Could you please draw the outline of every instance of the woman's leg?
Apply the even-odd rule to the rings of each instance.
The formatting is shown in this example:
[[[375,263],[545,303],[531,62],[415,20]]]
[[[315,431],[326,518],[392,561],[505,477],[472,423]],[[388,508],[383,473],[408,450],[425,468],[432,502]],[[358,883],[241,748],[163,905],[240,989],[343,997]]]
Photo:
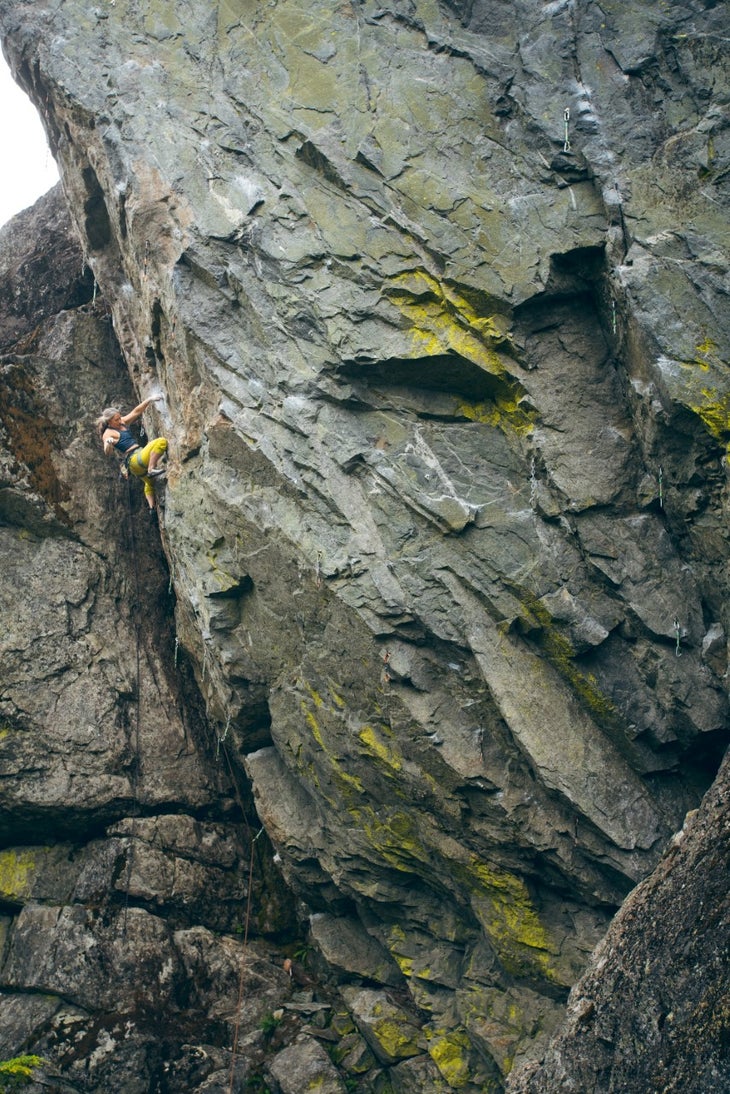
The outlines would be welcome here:
[[[128,468],[135,476],[144,479],[144,495],[151,510],[155,508],[155,497],[153,481],[147,473],[154,470],[157,463],[168,447],[166,438],[160,437],[134,452],[129,461]]]
[[[168,443],[165,437],[158,437],[143,448],[143,452],[149,452],[148,461],[148,471],[153,471],[157,466],[158,462],[167,451]]]
[[[142,477],[150,471],[155,470],[159,459],[166,453],[168,445],[166,438],[160,437],[148,443],[142,448],[135,451],[129,461],[128,467],[137,477]]]

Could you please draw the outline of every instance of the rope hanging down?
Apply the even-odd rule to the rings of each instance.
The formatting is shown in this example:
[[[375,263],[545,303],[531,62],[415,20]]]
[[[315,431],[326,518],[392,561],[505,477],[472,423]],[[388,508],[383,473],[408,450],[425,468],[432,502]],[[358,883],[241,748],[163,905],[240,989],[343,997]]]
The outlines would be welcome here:
[[[263,826],[251,841],[250,850],[250,857],[243,939],[236,1010],[236,1018],[231,1057],[231,1064],[229,1080],[229,1094],[233,1094],[235,1073],[235,1065],[239,1035],[245,976],[245,968],[251,905],[251,898],[253,878],[254,845],[264,831]]]
[[[136,696],[134,743],[135,752],[132,782],[135,807],[133,814],[126,874],[123,925],[123,935],[126,939],[130,884],[133,867],[138,803],[138,788],[141,717],[141,646],[139,608],[141,600],[138,559],[134,529],[131,481],[127,480],[127,494],[135,588],[135,630]],[[254,845],[265,830],[262,826],[250,840],[250,855],[243,937],[236,1009],[236,1017],[231,1057],[229,1094],[233,1094],[235,1075],[235,1066],[240,1029],[241,1013],[245,983],[246,960],[251,912],[254,862]],[[223,735],[217,734],[216,759],[223,752],[231,781],[244,823],[250,836],[250,829],[226,745],[231,719],[229,713]],[[175,639],[175,664],[177,665],[179,638]],[[207,649],[204,645],[204,674]]]
[[[134,734],[134,754],[132,768],[132,787],[134,803],[127,861],[123,926],[123,937],[126,938],[129,903],[129,891],[133,866],[139,793],[138,788],[140,756],[141,696],[141,652],[139,608],[140,604],[140,588],[138,562],[134,528],[131,481],[127,480],[127,494],[129,521],[135,586],[135,652],[136,696]]]

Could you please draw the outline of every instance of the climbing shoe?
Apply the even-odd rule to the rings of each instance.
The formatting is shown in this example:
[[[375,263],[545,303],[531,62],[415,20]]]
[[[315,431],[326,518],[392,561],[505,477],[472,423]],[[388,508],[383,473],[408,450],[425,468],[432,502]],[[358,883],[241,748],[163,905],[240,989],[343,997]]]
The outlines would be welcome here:
[[[166,468],[157,468],[146,471],[148,476],[153,478],[161,476],[166,473]]]

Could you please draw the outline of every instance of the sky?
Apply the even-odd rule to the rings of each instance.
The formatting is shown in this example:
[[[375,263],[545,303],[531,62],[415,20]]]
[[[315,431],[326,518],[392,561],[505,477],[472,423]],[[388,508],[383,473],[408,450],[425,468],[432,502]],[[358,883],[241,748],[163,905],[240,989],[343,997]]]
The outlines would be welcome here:
[[[2,165],[0,172],[0,227],[18,212],[31,205],[58,181],[58,171],[49,149],[37,111],[25,94],[14,81],[4,57],[0,50],[0,145]]]

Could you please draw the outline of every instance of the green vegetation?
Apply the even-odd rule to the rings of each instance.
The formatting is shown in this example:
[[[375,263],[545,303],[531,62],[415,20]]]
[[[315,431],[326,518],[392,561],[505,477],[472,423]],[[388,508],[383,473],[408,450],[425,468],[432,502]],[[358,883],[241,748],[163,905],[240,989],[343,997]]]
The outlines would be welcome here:
[[[260,1028],[265,1035],[270,1036],[280,1024],[281,1018],[272,1013],[268,1013],[263,1016],[260,1024]]]
[[[251,1075],[246,1079],[244,1088],[245,1094],[271,1094],[271,1089],[261,1075],[257,1073]]]
[[[33,1078],[33,1070],[41,1065],[46,1061],[35,1055],[22,1055],[6,1061],[0,1061],[0,1094],[8,1094],[29,1084]]]
[[[298,946],[293,955],[294,959],[306,967],[308,959],[314,948],[311,943],[303,942]]]

